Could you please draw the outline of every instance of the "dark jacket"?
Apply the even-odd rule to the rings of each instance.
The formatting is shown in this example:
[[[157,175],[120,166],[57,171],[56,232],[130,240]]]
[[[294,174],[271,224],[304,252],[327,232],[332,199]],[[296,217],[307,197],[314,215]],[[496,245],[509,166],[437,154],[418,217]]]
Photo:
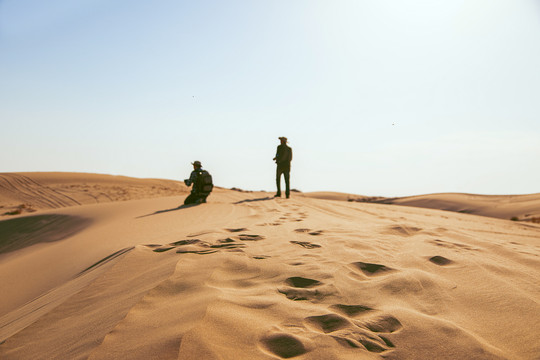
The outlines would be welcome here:
[[[185,181],[185,185],[189,186],[193,185],[191,193],[200,193],[201,191],[200,189],[202,184],[200,184],[200,178],[198,175],[199,173],[206,172],[206,170],[201,169],[203,168],[199,168],[197,169],[192,171],[189,179]]]
[[[276,156],[276,162],[279,167],[290,167],[290,163],[292,160],[292,150],[289,146],[282,144],[281,144],[277,147]]]

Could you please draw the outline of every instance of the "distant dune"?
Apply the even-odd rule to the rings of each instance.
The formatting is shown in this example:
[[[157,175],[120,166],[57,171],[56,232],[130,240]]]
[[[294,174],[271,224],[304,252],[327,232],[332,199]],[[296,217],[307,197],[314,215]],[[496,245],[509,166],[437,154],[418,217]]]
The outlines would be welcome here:
[[[379,197],[371,197],[344,193],[332,192],[315,192],[304,194],[305,196],[320,199],[376,203],[401,205],[450,211],[507,219],[515,218],[515,220],[540,222],[540,193],[523,195],[480,195],[460,193],[443,193],[391,198]]]
[[[333,192],[308,192],[306,193],[302,193],[301,195],[306,197],[318,199],[330,200],[345,201],[368,202],[374,202],[386,199],[385,197],[372,197],[354,194],[347,193]]]
[[[181,182],[87,174],[53,173],[0,174],[0,211],[14,213],[0,217],[0,357],[6,359],[231,359],[238,360],[267,359],[446,359],[538,359],[540,352],[540,224],[505,220],[512,216],[529,218],[539,214],[537,195],[491,197],[462,194],[438,194],[396,199],[376,199],[336,193],[292,194],[290,199],[274,198],[272,193],[236,191],[216,188],[204,205],[181,207],[188,190]],[[388,201],[417,207],[361,201]]]
[[[520,220],[530,220],[533,218],[540,218],[540,193],[527,195],[480,195],[456,193],[447,193],[445,194],[434,194],[414,196],[392,199],[388,202],[394,204],[444,210],[494,217],[504,219],[510,219],[514,217]]]

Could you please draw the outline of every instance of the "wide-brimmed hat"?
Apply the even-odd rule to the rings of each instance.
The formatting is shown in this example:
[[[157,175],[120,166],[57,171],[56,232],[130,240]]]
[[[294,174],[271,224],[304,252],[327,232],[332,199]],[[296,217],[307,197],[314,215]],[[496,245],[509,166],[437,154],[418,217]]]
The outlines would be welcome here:
[[[283,140],[288,141],[287,137],[279,137],[279,140]]]
[[[197,166],[202,167],[202,165],[200,161],[195,161],[191,164]]]

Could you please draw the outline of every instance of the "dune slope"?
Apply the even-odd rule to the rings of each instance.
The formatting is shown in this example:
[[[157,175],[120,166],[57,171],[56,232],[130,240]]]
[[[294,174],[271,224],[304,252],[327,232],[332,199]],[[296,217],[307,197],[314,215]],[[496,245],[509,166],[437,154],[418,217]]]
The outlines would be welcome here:
[[[290,199],[275,199],[266,193],[246,193],[217,189],[206,204],[181,208],[182,196],[76,206],[38,212],[40,216],[58,216],[86,221],[76,232],[39,242],[39,230],[23,235],[32,240],[22,248],[10,248],[0,254],[0,305],[0,359],[382,359],[536,359],[540,353],[540,225],[413,207],[322,200],[294,196]],[[12,226],[3,233],[13,237],[21,232]]]

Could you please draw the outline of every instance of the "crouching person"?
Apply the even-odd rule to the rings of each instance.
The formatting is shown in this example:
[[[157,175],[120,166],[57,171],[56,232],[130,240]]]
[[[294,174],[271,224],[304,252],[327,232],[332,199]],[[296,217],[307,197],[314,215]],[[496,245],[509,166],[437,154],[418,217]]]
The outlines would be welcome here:
[[[202,169],[202,165],[200,161],[194,161],[192,164],[194,169],[191,174],[189,179],[184,180],[184,182],[188,187],[193,185],[192,190],[189,196],[184,200],[184,205],[205,203],[207,198],[211,192],[213,188],[212,177],[206,170]]]

